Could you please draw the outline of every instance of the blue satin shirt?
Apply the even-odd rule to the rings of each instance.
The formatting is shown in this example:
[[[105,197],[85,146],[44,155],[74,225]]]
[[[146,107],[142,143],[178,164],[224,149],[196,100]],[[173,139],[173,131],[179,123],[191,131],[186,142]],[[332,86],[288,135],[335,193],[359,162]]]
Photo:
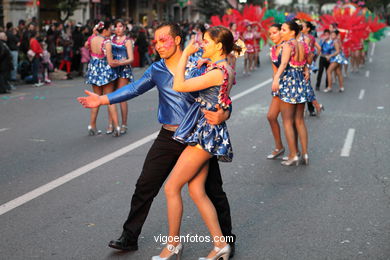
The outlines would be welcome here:
[[[119,103],[131,99],[140,95],[157,86],[159,93],[158,119],[161,124],[178,125],[180,124],[188,111],[190,106],[194,103],[194,99],[198,95],[194,93],[177,92],[172,89],[173,85],[173,75],[166,66],[164,58],[159,61],[155,62],[148,68],[140,79],[125,86],[107,95],[110,103],[111,104]]]
[[[329,41],[321,41],[320,45],[321,47],[321,54],[324,55],[329,55],[333,53],[334,51],[333,52],[334,46],[334,44],[332,40],[327,40]]]

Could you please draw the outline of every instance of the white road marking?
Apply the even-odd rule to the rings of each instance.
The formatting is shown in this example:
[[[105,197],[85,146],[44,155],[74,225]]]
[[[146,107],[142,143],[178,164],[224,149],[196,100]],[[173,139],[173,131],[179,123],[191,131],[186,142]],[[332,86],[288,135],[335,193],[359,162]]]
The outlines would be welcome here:
[[[343,148],[342,148],[340,156],[343,157],[349,157],[353,142],[355,133],[355,129],[351,128],[348,131],[344,144]]]
[[[15,208],[20,206],[60,186],[100,166],[120,156],[141,146],[156,138],[158,132],[154,133],[138,141],[120,149],[101,158],[69,173],[35,189],[23,195],[4,204],[0,206],[0,216]]]
[[[385,108],[382,106],[378,106],[377,109],[379,110],[383,110]]]
[[[365,94],[365,90],[363,88],[360,92],[359,96],[359,100],[362,100],[363,99]]]
[[[151,141],[157,137],[159,130],[145,137],[140,140],[122,148],[101,158],[90,163],[66,174],[62,176],[29,192],[1,205],[0,206],[0,216],[30,201],[60,186],[96,168],[121,156]],[[255,91],[272,82],[272,79],[269,79],[243,92],[236,95],[231,98],[232,100],[236,100],[241,98],[246,95]]]
[[[370,56],[373,56],[374,54],[376,44],[374,43],[373,43]]]
[[[272,82],[272,78],[271,78],[267,80],[257,85],[256,85],[253,87],[236,95],[231,98],[232,100],[233,101],[238,99],[242,97],[259,89]]]
[[[2,128],[1,127],[0,132],[3,132],[9,130],[9,128]]]
[[[365,76],[368,77],[369,77],[370,73],[369,69],[368,71],[367,69]]]
[[[373,60],[370,56],[369,61],[370,64],[371,62],[372,64]]]

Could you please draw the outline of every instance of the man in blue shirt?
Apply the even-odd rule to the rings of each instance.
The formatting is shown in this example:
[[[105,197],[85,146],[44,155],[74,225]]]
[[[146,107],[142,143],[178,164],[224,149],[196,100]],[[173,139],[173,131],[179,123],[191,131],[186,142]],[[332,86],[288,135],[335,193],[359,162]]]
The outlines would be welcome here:
[[[194,101],[194,97],[189,93],[177,92],[172,89],[175,71],[182,53],[180,46],[182,40],[180,27],[173,23],[164,23],[157,28],[155,33],[156,49],[162,59],[154,63],[148,68],[140,79],[108,95],[100,96],[86,90],[88,97],[78,98],[79,102],[88,108],[117,103],[134,98],[157,86],[159,93],[158,119],[162,126],[160,133],[147,154],[141,174],[137,182],[135,191],[132,198],[130,213],[123,226],[123,232],[119,239],[110,241],[109,246],[116,249],[125,250],[138,250],[137,241],[153,200],[176,163],[181,153],[187,146],[172,139],[172,135],[186,114],[189,108]],[[230,208],[225,192],[222,187],[222,180],[217,158],[210,159],[209,172],[205,186],[207,194],[214,205],[218,214],[219,222],[224,236],[230,236],[234,238],[231,242],[232,250],[231,257],[234,253],[235,236],[232,232]],[[218,108],[218,112],[204,111],[206,117],[211,124],[219,124],[227,119],[231,113]]]
[[[330,54],[329,49],[330,33],[329,29],[325,29],[322,38],[320,42],[321,49],[321,53],[319,63],[319,68],[317,78],[316,86],[316,90],[320,90],[321,81],[322,79],[322,75],[325,68],[326,79],[326,81],[325,88],[326,88],[328,80],[328,79],[326,71],[330,65],[329,58],[326,57]]]

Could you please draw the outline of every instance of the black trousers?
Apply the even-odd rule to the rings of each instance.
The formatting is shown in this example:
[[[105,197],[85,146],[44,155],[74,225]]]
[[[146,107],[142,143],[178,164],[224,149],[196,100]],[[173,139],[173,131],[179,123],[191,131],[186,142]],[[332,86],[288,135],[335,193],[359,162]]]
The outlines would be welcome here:
[[[180,143],[172,139],[173,132],[162,128],[157,138],[154,142],[146,157],[141,174],[137,181],[135,191],[132,198],[130,212],[123,226],[124,231],[129,239],[136,242],[141,232],[142,227],[145,221],[154,198],[158,193],[164,182],[172,170],[186,145]],[[232,228],[230,211],[230,207],[225,193],[222,187],[222,180],[219,165],[215,156],[209,161],[209,173],[205,185],[206,192],[216,209],[223,236],[232,236]]]
[[[307,102],[307,105],[309,112],[314,112],[315,109],[312,103],[313,102]]]
[[[326,72],[330,64],[330,62],[324,57],[320,57],[319,64],[319,68],[317,76],[316,89],[319,89],[321,84],[322,76],[324,70],[325,68],[326,80],[325,87],[327,87],[328,79],[327,73]]]

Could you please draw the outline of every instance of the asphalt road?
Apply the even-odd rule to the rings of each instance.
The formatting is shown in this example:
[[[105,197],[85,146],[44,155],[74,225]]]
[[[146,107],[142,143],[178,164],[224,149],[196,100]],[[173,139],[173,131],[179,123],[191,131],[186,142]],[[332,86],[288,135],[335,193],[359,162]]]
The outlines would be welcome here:
[[[389,72],[390,38],[371,46],[367,63],[358,73],[352,73],[345,81],[345,93],[316,93],[326,110],[319,118],[308,116],[310,166],[282,167],[279,161],[265,160],[266,155],[273,149],[273,142],[266,116],[271,97],[270,83],[264,83],[272,76],[266,50],[262,54],[262,67],[250,76],[242,76],[242,60],[239,60],[237,84],[232,91],[234,110],[228,125],[235,153],[233,163],[220,163],[225,187],[231,206],[234,232],[237,236],[236,259],[309,259],[390,259],[390,147],[390,77]],[[19,86],[10,96],[0,96],[0,142],[1,146],[0,165],[0,259],[149,259],[160,252],[161,244],[155,242],[154,236],[165,235],[167,231],[164,193],[160,192],[153,205],[139,240],[139,251],[123,254],[106,246],[108,242],[121,234],[123,220],[127,217],[130,200],[145,157],[155,133],[161,127],[156,120],[158,91],[151,91],[129,102],[129,132],[119,138],[103,135],[94,137],[86,136],[89,112],[78,104],[76,99],[86,87],[81,78],[69,81],[59,81],[44,87]],[[182,234],[209,235],[193,203],[184,190],[185,205]],[[205,243],[189,243],[185,245],[184,259],[194,259],[207,254],[212,245]],[[101,108],[97,127],[104,130],[107,118],[106,108]]]

